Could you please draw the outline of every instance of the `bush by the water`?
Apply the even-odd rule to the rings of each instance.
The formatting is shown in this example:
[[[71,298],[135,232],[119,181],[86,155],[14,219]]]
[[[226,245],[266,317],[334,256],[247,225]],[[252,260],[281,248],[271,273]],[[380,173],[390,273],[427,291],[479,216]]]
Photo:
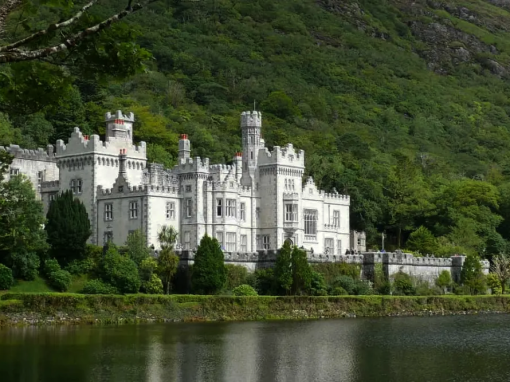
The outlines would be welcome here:
[[[334,288],[333,289],[330,294],[331,296],[335,296],[348,295],[348,292],[343,288],[339,286]]]
[[[235,265],[229,264],[225,266],[226,270],[226,277],[225,290],[231,290],[239,286],[247,283],[248,275],[248,271],[246,267],[239,265]]]
[[[89,281],[85,284],[81,293],[86,294],[118,294],[118,290],[113,286],[102,281],[97,279],[94,279]]]
[[[235,287],[232,291],[235,296],[257,296],[258,294],[256,290],[252,287],[249,285],[245,284]]]
[[[351,276],[344,275],[336,278],[335,282],[334,280],[333,288],[340,287],[344,289],[350,295],[354,294],[355,286],[355,282]]]
[[[162,281],[157,275],[153,273],[150,277],[150,279],[148,280],[143,281],[141,285],[141,290],[146,293],[149,294],[163,294],[163,285]]]
[[[44,275],[47,277],[49,277],[51,273],[61,270],[61,268],[57,260],[55,259],[47,259],[44,263]]]
[[[0,290],[8,290],[12,286],[14,281],[13,279],[12,270],[4,265],[0,263]]]
[[[224,263],[224,255],[216,238],[212,238],[207,235],[205,235],[202,239],[195,255],[195,259],[192,276],[192,284],[193,292],[199,294],[213,294],[221,290],[225,284],[226,280],[226,271]]]
[[[95,263],[93,259],[89,257],[80,260],[76,259],[71,261],[65,268],[65,270],[74,275],[79,275],[88,274],[93,271],[95,267]]]
[[[59,269],[59,270],[52,272],[48,277],[48,281],[49,285],[55,289],[60,292],[64,292],[68,290],[70,285],[72,281],[72,275],[67,271]]]
[[[394,283],[393,281],[394,293],[396,295],[416,295],[416,290],[413,285],[413,281],[410,275],[400,271],[394,275]]]
[[[121,255],[114,245],[110,245],[101,261],[99,265],[99,275],[104,282],[113,286],[121,293],[138,293],[141,283],[138,268],[132,259],[126,256]]]

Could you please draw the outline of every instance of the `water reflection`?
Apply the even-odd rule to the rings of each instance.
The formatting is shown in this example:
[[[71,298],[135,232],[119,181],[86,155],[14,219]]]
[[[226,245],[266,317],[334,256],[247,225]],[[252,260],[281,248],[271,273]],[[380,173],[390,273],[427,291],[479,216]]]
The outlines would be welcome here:
[[[187,324],[103,327],[16,328],[0,331],[0,366],[2,382],[69,382],[127,382],[134,381],[159,382],[168,381],[203,382],[222,381],[271,382],[344,381],[348,382],[383,381],[509,381],[510,377],[506,364],[510,350],[510,334],[509,315],[487,316],[424,318],[351,319],[319,321]]]

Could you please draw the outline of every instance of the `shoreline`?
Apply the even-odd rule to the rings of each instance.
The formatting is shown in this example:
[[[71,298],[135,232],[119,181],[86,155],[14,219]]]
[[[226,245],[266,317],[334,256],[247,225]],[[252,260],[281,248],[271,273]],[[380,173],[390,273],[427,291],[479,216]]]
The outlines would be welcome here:
[[[110,325],[146,323],[244,321],[293,320],[306,320],[335,318],[435,316],[510,313],[510,295],[500,296],[369,296],[282,297],[262,296],[253,297],[176,295],[90,295],[55,293],[7,293],[0,296],[0,327],[63,325]]]

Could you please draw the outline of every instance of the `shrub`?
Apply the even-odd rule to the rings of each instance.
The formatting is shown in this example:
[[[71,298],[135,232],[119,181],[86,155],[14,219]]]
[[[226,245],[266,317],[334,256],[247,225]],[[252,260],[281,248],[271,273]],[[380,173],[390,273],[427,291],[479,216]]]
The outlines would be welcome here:
[[[267,268],[265,269],[259,269],[254,272],[254,276],[256,281],[255,284],[255,288],[259,295],[275,295],[275,282],[273,270],[272,268]]]
[[[234,288],[232,292],[236,296],[257,296],[258,294],[256,290],[252,287],[250,285],[244,284]]]
[[[43,272],[46,277],[49,278],[52,273],[55,272],[62,270],[57,260],[53,259],[49,259],[44,262],[44,268]]]
[[[449,271],[445,270],[443,270],[439,275],[435,282],[435,284],[445,292],[447,288],[451,286],[452,282],[451,276]]]
[[[120,293],[137,293],[141,284],[137,266],[130,258],[120,255],[114,245],[110,245],[99,266],[99,273],[101,278],[104,282],[114,286]]]
[[[393,281],[394,293],[396,295],[416,295],[416,290],[413,284],[411,276],[399,270],[394,276],[394,283]]]
[[[81,293],[88,294],[117,294],[118,290],[113,286],[109,284],[105,283],[100,280],[96,279],[89,281],[85,284]]]
[[[481,294],[485,293],[486,289],[486,284],[485,275],[483,275],[479,256],[472,255],[468,255],[465,260],[461,271],[461,279],[463,284],[468,286],[471,290],[471,294]]]
[[[415,289],[416,291],[416,295],[421,296],[432,296],[439,295],[443,294],[443,289],[437,286],[431,286],[428,282],[424,281],[419,281],[421,282],[418,282]]]
[[[502,285],[500,280],[496,274],[492,273],[491,273],[486,276],[487,284],[487,286],[491,289],[491,293],[494,294],[502,294]]]
[[[68,272],[74,275],[77,275],[88,274],[94,270],[96,265],[93,259],[88,257],[82,260],[76,260],[76,259],[70,262],[65,268]]]
[[[48,281],[49,285],[58,291],[63,292],[68,290],[72,280],[71,274],[67,271],[59,269],[59,270],[52,272],[48,277]]]
[[[344,288],[340,287],[336,287],[331,291],[330,295],[334,296],[347,295],[348,295],[348,293]]]
[[[370,295],[372,291],[370,285],[368,281],[360,280],[358,280],[354,282],[353,294],[356,295]]]
[[[356,264],[350,264],[343,262],[337,263],[324,263],[316,264],[312,265],[312,269],[317,272],[323,275],[326,283],[329,287],[333,287],[335,281],[338,277],[343,276],[350,276],[354,280],[359,279],[361,271],[360,266]]]
[[[378,294],[383,295],[390,295],[391,293],[391,284],[389,281],[385,281],[381,283],[375,288],[377,289],[375,289]]]
[[[14,277],[23,279],[29,281],[34,280],[38,274],[38,270],[40,266],[40,259],[37,254],[32,252],[28,252],[24,250],[17,251],[11,252],[12,269]]]
[[[12,270],[4,265],[0,263],[0,290],[8,290],[12,286],[14,281],[13,279]]]
[[[226,270],[226,278],[225,289],[230,290],[234,288],[247,283],[248,274],[248,270],[244,266],[238,265],[229,264],[225,266]]]
[[[355,286],[355,282],[352,277],[348,276],[340,276],[335,280],[333,288],[338,287],[340,287],[347,291],[348,294],[350,295],[354,294]]]
[[[327,286],[324,279],[324,276],[318,272],[312,271],[310,294],[310,295],[315,296],[326,296],[327,294]]]
[[[152,274],[150,278],[150,280],[143,281],[141,287],[141,288],[145,293],[150,294],[163,294],[163,285],[162,281],[156,274]]]

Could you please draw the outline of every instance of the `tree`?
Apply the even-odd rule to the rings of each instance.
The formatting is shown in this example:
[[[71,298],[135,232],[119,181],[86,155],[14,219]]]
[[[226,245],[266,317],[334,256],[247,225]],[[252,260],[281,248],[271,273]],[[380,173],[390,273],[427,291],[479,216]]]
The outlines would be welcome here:
[[[439,275],[435,282],[435,284],[443,290],[443,293],[446,293],[446,288],[450,287],[452,283],[451,275],[449,271],[445,270],[443,270]]]
[[[291,264],[292,247],[288,241],[285,241],[277,256],[274,269],[274,276],[279,289],[283,290],[285,294],[289,293],[292,287],[293,282],[293,278]]]
[[[47,250],[46,235],[43,229],[44,219],[42,203],[36,199],[32,184],[23,175],[14,176],[7,182],[0,182],[0,262],[11,268],[15,277],[30,280],[36,276],[39,265],[39,255]],[[9,158],[4,156],[2,160],[9,164]]]
[[[116,245],[110,244],[105,254],[101,260],[99,266],[99,275],[104,282],[113,286],[121,293],[138,293],[141,284],[137,266],[129,257],[121,255],[118,251]]]
[[[177,240],[178,234],[178,232],[171,226],[166,226],[166,225],[162,227],[158,233],[158,239],[160,243],[161,249],[170,248],[172,251]]]
[[[130,234],[129,233],[126,243],[128,257],[129,256],[139,267],[143,260],[148,258],[151,254],[150,250],[147,245],[146,239],[141,230],[136,230]]]
[[[294,295],[299,294],[304,294],[308,292],[311,286],[312,276],[312,272],[307,260],[307,256],[306,251],[295,246],[292,250],[291,258],[292,280],[292,292]]]
[[[480,259],[477,255],[467,255],[461,270],[461,282],[465,285],[469,287],[472,294],[481,294],[485,292],[486,285],[485,284],[485,278],[482,272],[482,268],[481,264]]]
[[[129,15],[142,9],[156,0],[148,0],[142,3],[132,4],[133,0],[129,0],[125,9],[98,22],[86,26],[86,20],[92,20],[84,15],[99,1],[92,0],[73,12],[70,17],[49,24],[45,27],[16,40],[0,46],[0,63],[8,63],[35,60],[49,57],[73,50],[92,36],[97,34]],[[7,34],[7,20],[18,11],[30,13],[37,13],[39,6],[45,5],[46,1],[39,3],[30,1],[26,2],[19,0],[6,0],[0,6],[0,36]],[[55,2],[55,5],[59,6],[69,13],[74,3]]]
[[[79,260],[84,258],[86,251],[86,243],[91,234],[90,221],[84,205],[79,199],[75,198],[69,189],[58,196],[50,204],[47,216],[48,222],[45,228],[48,236],[48,241],[51,246],[50,255],[59,261],[61,265],[66,264],[75,259]]]
[[[226,272],[224,264],[224,256],[219,244],[215,238],[211,238],[206,234],[202,239],[195,255],[195,261],[193,267],[191,282],[194,293],[199,294],[213,294],[221,290],[225,283],[226,279]]]
[[[433,235],[426,227],[420,226],[417,230],[411,233],[406,243],[407,248],[414,251],[418,251],[423,254],[435,254],[438,248],[437,241]]]
[[[179,257],[175,255],[173,251],[168,246],[160,251],[158,258],[158,265],[157,269],[158,273],[162,278],[165,283],[166,287],[166,294],[170,294],[170,284],[173,277],[177,271],[178,266],[179,262]]]
[[[500,255],[493,257],[493,263],[491,267],[491,271],[497,276],[500,281],[502,290],[502,294],[504,294],[509,279],[510,281],[510,257],[501,253]]]

